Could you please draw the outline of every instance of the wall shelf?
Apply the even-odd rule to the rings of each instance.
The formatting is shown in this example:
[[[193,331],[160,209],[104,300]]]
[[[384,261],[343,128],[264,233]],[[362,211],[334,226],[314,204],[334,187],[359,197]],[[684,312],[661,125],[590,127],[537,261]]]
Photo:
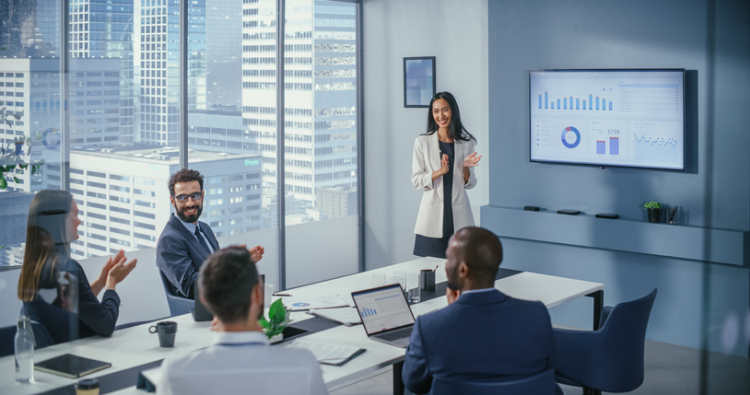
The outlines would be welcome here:
[[[699,227],[695,226],[658,224],[625,219],[609,219],[597,218],[593,215],[580,214],[575,216],[558,214],[553,211],[526,211],[521,208],[486,205],[481,207],[481,225],[503,238],[511,238],[594,248],[638,253],[741,266],[750,265],[750,231]]]

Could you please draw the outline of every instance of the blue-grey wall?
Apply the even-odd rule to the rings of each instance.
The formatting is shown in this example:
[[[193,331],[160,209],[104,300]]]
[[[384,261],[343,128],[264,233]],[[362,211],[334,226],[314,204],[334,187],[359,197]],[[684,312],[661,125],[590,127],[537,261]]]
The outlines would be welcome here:
[[[641,0],[621,1],[582,0],[488,1],[488,47],[490,135],[490,205],[511,206],[535,205],[554,210],[567,207],[589,213],[614,212],[627,219],[646,220],[643,202],[655,200],[684,208],[683,224],[741,230],[750,230],[750,23],[750,1]],[[687,171],[680,172],[529,163],[528,70],[554,68],[684,68],[689,70],[687,91]],[[642,296],[656,286],[659,290],[647,334],[649,339],[748,356],[750,337],[750,274],[747,267],[736,267],[686,260],[505,238],[503,242],[506,252],[505,266],[605,283],[605,304],[610,305]],[[553,322],[586,327],[591,326],[591,301],[584,299],[552,309]],[[620,237],[639,238],[637,234],[624,234]]]

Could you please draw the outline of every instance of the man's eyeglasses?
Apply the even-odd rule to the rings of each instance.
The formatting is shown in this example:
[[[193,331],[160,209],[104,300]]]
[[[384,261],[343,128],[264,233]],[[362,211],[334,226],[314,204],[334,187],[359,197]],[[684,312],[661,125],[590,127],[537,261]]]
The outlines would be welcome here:
[[[181,202],[187,202],[189,197],[190,198],[194,201],[199,201],[201,200],[203,196],[202,192],[196,192],[189,195],[184,195],[174,196],[174,197]]]

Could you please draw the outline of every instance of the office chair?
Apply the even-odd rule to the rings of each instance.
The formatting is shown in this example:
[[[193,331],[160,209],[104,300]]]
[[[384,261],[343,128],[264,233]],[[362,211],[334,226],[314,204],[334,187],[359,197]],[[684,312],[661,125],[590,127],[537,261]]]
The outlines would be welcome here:
[[[14,354],[15,343],[14,343],[17,326],[15,325],[0,328],[0,357],[6,356]],[[32,321],[32,329],[36,345],[35,349],[42,348],[54,344],[51,336],[46,328],[38,322]]]
[[[450,395],[461,394],[484,395],[495,395],[499,394],[508,395],[525,395],[529,394],[542,395],[551,395],[555,393],[555,378],[554,372],[552,369],[518,380],[499,382],[488,382],[462,381],[438,378],[433,379],[431,395]]]
[[[191,309],[194,309],[195,304],[194,300],[188,299],[174,294],[171,289],[171,285],[160,269],[159,272],[162,281],[170,312],[170,316],[172,317],[180,315],[189,314]]]
[[[637,300],[621,303],[614,307],[605,307],[602,312],[599,329],[595,331],[586,331],[555,329],[556,345],[555,380],[562,384],[584,387],[584,392],[591,390],[595,393],[605,392],[629,392],[639,387],[644,381],[644,350],[646,330],[651,310],[658,290],[654,289],[651,293]]]

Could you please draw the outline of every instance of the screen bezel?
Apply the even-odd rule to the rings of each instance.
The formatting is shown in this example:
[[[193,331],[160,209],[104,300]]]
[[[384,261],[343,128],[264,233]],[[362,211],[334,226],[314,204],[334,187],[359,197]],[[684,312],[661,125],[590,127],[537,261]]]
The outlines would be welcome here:
[[[686,124],[686,113],[685,68],[647,68],[627,69],[623,68],[621,69],[529,69],[527,77],[528,89],[527,103],[528,107],[528,136],[527,140],[528,146],[529,162],[534,163],[559,164],[600,167],[602,168],[611,167],[637,169],[644,169],[679,172],[684,172],[686,168],[687,153]],[[682,72],[682,112],[682,136],[683,140],[682,161],[682,168],[673,168],[646,166],[613,164],[605,163],[590,163],[552,160],[545,160],[533,159],[531,154],[533,134],[531,116],[532,107],[531,98],[531,74],[535,72],[629,72]]]

